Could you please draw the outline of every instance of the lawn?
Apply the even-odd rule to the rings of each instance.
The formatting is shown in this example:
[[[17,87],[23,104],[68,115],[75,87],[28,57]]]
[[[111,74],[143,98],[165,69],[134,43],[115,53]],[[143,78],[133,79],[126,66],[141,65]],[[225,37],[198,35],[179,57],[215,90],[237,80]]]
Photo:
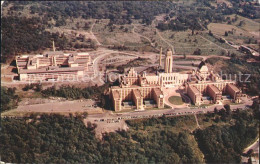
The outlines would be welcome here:
[[[177,96],[170,96],[172,97],[168,97],[170,98],[168,99],[170,103],[174,104],[175,105],[182,105],[184,103],[181,97]]]

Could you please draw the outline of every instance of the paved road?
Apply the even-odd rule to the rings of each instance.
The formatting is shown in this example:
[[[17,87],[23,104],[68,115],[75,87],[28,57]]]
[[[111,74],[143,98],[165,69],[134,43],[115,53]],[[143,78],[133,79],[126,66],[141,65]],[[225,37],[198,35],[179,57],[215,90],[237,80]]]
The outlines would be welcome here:
[[[255,154],[259,154],[259,137],[253,144],[249,146],[245,149],[244,148],[244,152],[242,153],[247,154],[247,152],[251,149],[253,149],[254,153]],[[249,163],[248,162],[249,157],[243,156],[242,155],[241,163],[245,164]]]
[[[243,153],[247,153],[250,149],[253,149],[255,153],[259,153],[259,137],[255,142],[246,148]]]
[[[213,105],[206,108],[181,108],[165,109],[147,110],[139,111],[135,111],[119,113],[115,113],[103,114],[89,115],[87,119],[92,122],[105,121],[111,121],[111,120],[115,121],[123,119],[132,119],[145,118],[156,117],[160,117],[164,115],[168,116],[183,115],[197,114],[201,113],[214,112],[214,110],[215,108],[220,109],[224,108],[224,105]],[[253,101],[247,98],[243,98],[243,104],[235,105],[231,105],[231,109],[234,110],[238,108],[239,108],[243,109],[252,105]]]

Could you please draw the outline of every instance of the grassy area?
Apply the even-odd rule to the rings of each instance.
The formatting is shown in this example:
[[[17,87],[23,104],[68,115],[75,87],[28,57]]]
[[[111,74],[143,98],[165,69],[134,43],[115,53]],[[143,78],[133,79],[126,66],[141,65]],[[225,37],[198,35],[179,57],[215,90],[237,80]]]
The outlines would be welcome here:
[[[198,114],[197,116],[198,122],[201,128],[204,129],[213,125],[218,126],[222,126],[231,124],[229,123],[231,122],[227,122],[221,121],[217,122],[215,121],[215,117],[213,117],[211,118],[204,114]]]
[[[1,113],[1,117],[10,116],[22,117],[25,116],[25,112],[16,111],[18,110],[16,109],[10,109],[12,110],[3,111],[5,112]]]
[[[133,128],[129,131],[133,130],[135,131],[137,127],[136,127],[138,124],[138,131],[144,133],[150,132],[155,133],[162,130],[162,129],[166,129],[175,133],[186,131],[189,132],[195,130],[197,127],[195,117],[192,115],[186,115],[188,116],[169,117],[167,117],[168,123],[163,123],[162,125],[160,121],[164,120],[164,118],[147,118],[141,119],[129,120],[126,122],[130,122],[130,127],[132,127]]]
[[[96,23],[93,29],[93,32],[97,37],[100,42],[105,45],[111,45],[116,44],[128,46],[136,46],[138,47],[143,46],[145,45],[139,35],[132,33],[133,26],[131,25],[114,25],[110,27],[108,26],[109,20],[103,19],[102,19],[97,22]]]
[[[233,24],[236,26],[238,26],[241,20],[242,21],[245,23],[240,27],[239,25],[240,28],[245,30],[248,31],[258,31],[259,29],[259,24],[260,26],[259,22],[255,21],[251,19],[246,18],[242,16],[237,15],[239,16],[238,17],[237,22],[236,20]],[[232,18],[231,19],[235,18],[235,14],[227,16],[228,17]]]
[[[174,104],[175,105],[182,105],[184,103],[181,97],[177,96],[170,96],[172,97],[168,97],[170,98],[168,99],[170,103]]]
[[[197,105],[191,104],[190,107],[193,108],[200,108],[198,107],[203,108],[208,106],[212,106],[214,104],[205,104]]]
[[[150,59],[146,58],[139,58],[141,57],[134,59],[130,61],[126,64],[119,65],[117,68],[121,68],[119,67],[126,69],[124,68],[135,67],[141,66],[147,64],[151,64],[151,63]]]
[[[213,37],[209,37],[208,34],[200,33],[192,35],[190,30],[189,32],[189,30],[182,32],[178,32],[168,31],[160,32],[161,36],[169,43],[174,46],[176,54],[182,55],[183,54],[193,54],[195,50],[199,49],[201,50],[201,54],[202,56],[215,55],[222,55],[224,50],[221,47],[229,49],[235,49],[231,47],[224,43],[222,44],[217,40]],[[156,38],[156,43],[161,46],[164,44],[166,45],[164,41],[163,43],[160,37]]]
[[[246,41],[250,39],[253,40],[252,43],[254,43],[254,37],[255,37],[257,33],[258,33],[256,29],[252,28],[251,26],[247,27],[249,23],[253,24],[257,27],[260,25],[255,22],[253,23],[249,21],[244,21],[243,20],[244,24],[240,26],[236,25],[239,23],[228,24],[220,23],[211,23],[208,25],[208,29],[212,31],[213,34],[226,38],[227,40],[233,42],[237,44],[244,44],[245,42]],[[225,37],[225,32],[228,32],[228,35],[226,36]]]

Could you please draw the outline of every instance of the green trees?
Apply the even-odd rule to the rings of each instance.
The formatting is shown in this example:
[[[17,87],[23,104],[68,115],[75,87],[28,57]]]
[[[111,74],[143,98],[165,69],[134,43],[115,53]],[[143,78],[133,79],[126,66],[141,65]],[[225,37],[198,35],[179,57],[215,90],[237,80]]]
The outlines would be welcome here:
[[[237,122],[234,126],[228,127],[210,126],[212,127],[207,128],[204,130],[200,130],[196,131],[195,135],[197,140],[198,140],[199,146],[203,153],[204,153],[206,160],[207,158],[206,162],[213,163],[222,163],[224,162],[239,163],[241,159],[241,155],[243,150],[250,142],[250,141],[254,140],[257,135],[256,127],[252,127],[246,124],[245,122],[241,123]]]
[[[226,60],[217,58],[212,58],[205,60],[209,63],[213,65],[215,63],[219,61],[220,62],[225,63],[226,66],[222,66],[221,69],[223,74],[228,74],[232,75],[231,78],[235,80],[236,75],[241,75],[241,80],[240,84],[243,85],[243,92],[244,92],[249,95],[255,95],[253,96],[259,95],[260,91],[260,76],[259,69],[260,71],[260,66],[259,64],[255,64],[253,65],[245,61],[247,60],[244,59],[239,57],[235,54],[233,53],[231,54],[231,58],[230,60]],[[250,72],[250,74],[249,79],[247,75],[249,75],[248,72]],[[246,78],[248,78],[247,80],[246,82]]]
[[[201,49],[197,48],[193,53],[193,55],[201,55]]]
[[[226,36],[228,36],[228,32],[226,30],[224,34]]]
[[[18,95],[15,94],[16,88],[10,88],[2,87],[1,85],[1,112],[3,112],[3,111],[11,109],[17,106],[20,99]]]
[[[66,161],[71,163],[76,162],[80,162],[80,163],[88,161],[93,163],[97,162],[99,157],[95,157],[97,153],[93,146],[98,142],[94,135],[92,130],[86,129],[82,121],[77,118],[68,118],[58,115],[42,115],[37,124],[35,119],[34,121],[28,123],[25,119],[17,120],[8,118],[1,122],[3,126],[2,125],[1,143],[0,141],[1,148],[2,160],[19,163],[37,162],[36,163],[64,162]],[[85,158],[80,158],[83,154]],[[92,154],[92,157],[88,155],[85,154]]]
[[[211,30],[210,29],[208,34],[211,36],[213,36],[213,34]]]
[[[12,59],[12,57],[18,53],[35,51],[40,49],[44,47],[49,47],[50,45],[49,40],[46,40],[47,34],[42,30],[42,26],[38,23],[41,21],[37,18],[30,18],[32,19],[13,17],[3,17],[2,20],[2,31],[3,37],[2,35],[3,43],[1,46],[2,51],[2,62],[6,62],[8,56],[8,59]]]
[[[255,139],[257,135],[259,122],[254,119],[251,111],[238,111],[232,113],[233,123],[235,124],[215,125],[191,133],[186,129],[182,128],[181,125],[186,124],[191,117],[187,116],[173,117],[171,118],[167,117],[126,121],[130,127],[129,131],[120,131],[117,133],[109,133],[104,135],[103,140],[96,139],[94,131],[97,125],[87,123],[87,128],[82,121],[82,116],[73,117],[71,116],[67,117],[55,114],[48,115],[44,114],[39,117],[35,115],[30,116],[30,120],[27,118],[16,119],[6,118],[1,120],[2,129],[0,137],[0,153],[3,161],[7,162],[24,163],[62,163],[66,162],[73,163],[204,163],[203,155],[207,163],[239,163],[243,149]],[[177,127],[181,130],[172,129]],[[135,127],[140,127],[136,131]]]
[[[163,13],[167,13],[175,4],[168,2],[160,2],[162,1],[154,2],[147,2],[143,1],[129,2],[119,1],[101,2],[97,1],[81,2],[80,3],[70,1],[72,2],[36,2],[28,4],[23,4],[20,2],[12,2],[12,5],[15,6],[25,7],[26,5],[30,5],[29,7],[31,14],[46,15],[50,19],[54,19],[56,23],[55,25],[58,26],[65,25],[65,20],[69,18],[79,18],[82,16],[83,19],[87,19],[91,18],[96,19],[110,19],[112,24],[129,24],[132,22],[131,18],[137,19],[141,19],[143,23],[147,24],[151,24],[151,23],[155,16]],[[12,11],[16,12],[18,8],[11,8],[10,12]],[[125,12],[125,14],[121,13]]]
[[[98,103],[99,106],[106,109],[110,109],[111,108],[111,104],[107,94],[104,94],[105,91],[113,84],[109,83],[107,83],[102,86],[95,86],[83,88],[78,88],[74,86],[62,86],[58,89],[54,86],[41,91],[42,95],[46,97],[52,96],[59,97],[63,97],[69,99],[78,99],[82,98],[89,99],[94,99],[99,100]],[[37,90],[37,89],[38,88],[34,89]]]
[[[69,98],[72,99],[79,99],[83,97],[84,95],[84,98],[89,98],[90,93],[88,92],[84,92],[79,88],[77,88],[73,86],[72,87],[70,86],[62,86],[58,89],[56,89],[56,87],[52,86],[54,87],[50,87],[46,89],[41,92],[44,96],[52,96],[63,97],[69,99]]]
[[[248,146],[258,135],[258,128],[259,124],[258,120],[253,118],[254,114],[251,110],[247,111],[243,110],[244,111],[238,110],[232,113],[229,110],[229,105],[225,106],[226,110],[223,109],[217,112],[216,118],[221,117],[221,121],[226,122],[228,121],[233,123],[226,126],[219,126],[213,125],[202,130],[200,129],[194,132],[194,134],[198,143],[199,147],[204,154],[207,163],[224,163],[228,162],[233,163],[240,163],[242,153],[244,148]],[[232,121],[230,120],[232,117]]]
[[[67,40],[65,36],[60,36],[56,34],[52,34],[49,32],[45,31],[45,26],[48,26],[43,23],[41,18],[35,17],[29,18],[21,17],[10,16],[2,18],[2,37],[3,41],[1,45],[2,54],[2,58],[1,62],[7,62],[10,60],[12,60],[15,55],[23,53],[29,53],[35,51],[39,51],[44,50],[52,46],[51,39],[54,39],[56,46],[62,49],[67,46]]]
[[[104,85],[99,87],[95,86],[83,88],[78,88],[74,86],[68,86],[64,85],[62,86],[58,89],[54,86],[41,91],[41,92],[43,95],[48,97],[49,96],[63,97],[69,99],[74,99],[87,98],[85,99],[100,97],[103,93],[105,89],[109,89],[107,88],[111,85],[110,84],[106,84]]]

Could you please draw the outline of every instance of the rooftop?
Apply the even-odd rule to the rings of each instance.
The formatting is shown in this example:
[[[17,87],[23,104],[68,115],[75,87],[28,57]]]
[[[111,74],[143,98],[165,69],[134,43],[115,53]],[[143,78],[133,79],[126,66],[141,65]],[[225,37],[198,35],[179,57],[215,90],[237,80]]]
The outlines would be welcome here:
[[[236,86],[232,84],[228,84],[229,87],[236,92],[239,92],[240,91]]]
[[[212,91],[213,89],[213,92],[217,93],[221,93],[221,91],[214,85],[210,85],[208,86]]]
[[[194,94],[200,94],[199,90],[194,86],[189,86],[191,90]]]
[[[163,94],[161,90],[158,88],[154,88],[154,91],[157,96],[158,96]]]
[[[66,72],[70,71],[68,72],[73,71],[84,71],[84,67],[62,67],[60,68],[53,68],[49,69],[47,68],[35,69],[29,70],[31,69],[20,69],[19,73],[21,74],[30,73],[48,73],[53,72],[51,73],[56,72]]]

